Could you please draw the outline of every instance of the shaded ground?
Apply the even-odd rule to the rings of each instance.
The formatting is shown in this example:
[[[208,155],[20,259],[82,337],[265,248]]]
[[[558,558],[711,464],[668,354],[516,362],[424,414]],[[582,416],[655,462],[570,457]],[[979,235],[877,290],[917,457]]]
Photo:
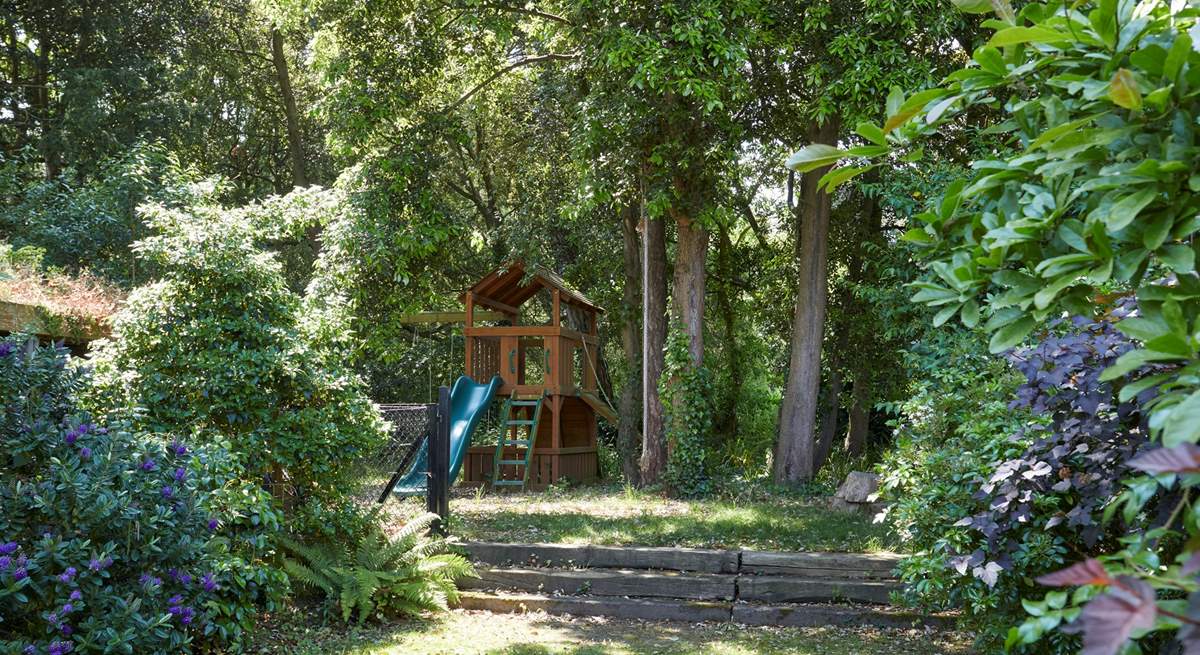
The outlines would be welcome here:
[[[832,511],[820,501],[804,497],[747,493],[745,498],[677,500],[625,488],[609,486],[590,486],[538,493],[492,494],[456,489],[451,501],[451,534],[465,540],[661,546],[802,551],[875,552],[895,548],[896,542],[884,526],[873,524],[870,516]],[[423,498],[400,502],[388,500],[385,521],[397,525],[424,509]]]
[[[683,655],[963,655],[970,654],[969,639],[957,633],[927,633],[917,630],[885,630],[870,628],[772,628],[739,626],[728,624],[696,624],[550,616],[543,613],[510,615],[458,610],[430,619],[370,628],[315,628],[296,618],[262,632],[263,644],[257,652],[296,655]]]

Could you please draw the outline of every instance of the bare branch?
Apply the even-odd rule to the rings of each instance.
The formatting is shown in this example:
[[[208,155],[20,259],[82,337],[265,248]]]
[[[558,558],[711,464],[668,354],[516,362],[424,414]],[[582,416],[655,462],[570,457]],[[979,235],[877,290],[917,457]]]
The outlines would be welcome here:
[[[519,68],[551,61],[568,61],[578,57],[578,53],[549,53],[547,54],[523,58],[500,69],[465,93],[447,107],[444,112],[449,112],[455,110],[481,90],[505,74]]]

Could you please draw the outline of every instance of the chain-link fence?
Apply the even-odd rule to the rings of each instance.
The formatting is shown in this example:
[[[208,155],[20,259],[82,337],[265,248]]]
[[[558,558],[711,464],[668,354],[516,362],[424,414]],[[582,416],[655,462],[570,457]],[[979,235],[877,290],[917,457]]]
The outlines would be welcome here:
[[[425,444],[429,434],[436,426],[436,405],[422,404],[387,404],[379,406],[384,419],[390,424],[389,439],[380,448],[364,457],[360,464],[359,481],[357,495],[364,502],[379,502],[395,478],[405,473]]]

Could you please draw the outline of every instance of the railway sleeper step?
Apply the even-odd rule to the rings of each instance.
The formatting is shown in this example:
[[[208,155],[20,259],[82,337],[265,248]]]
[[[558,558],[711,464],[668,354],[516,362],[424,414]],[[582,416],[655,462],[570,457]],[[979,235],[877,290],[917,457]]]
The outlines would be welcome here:
[[[460,594],[459,608],[502,613],[541,612],[582,616],[597,616],[658,621],[727,622],[745,625],[811,627],[838,626],[866,626],[900,628],[925,627],[948,630],[954,627],[954,615],[925,615],[895,609],[843,604],[768,604],[743,602],[584,596],[558,596],[529,593],[465,591]]]

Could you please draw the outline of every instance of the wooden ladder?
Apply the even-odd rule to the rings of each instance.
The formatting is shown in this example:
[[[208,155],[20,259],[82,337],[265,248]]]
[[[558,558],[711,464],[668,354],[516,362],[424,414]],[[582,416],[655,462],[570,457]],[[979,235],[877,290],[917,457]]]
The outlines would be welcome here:
[[[502,410],[503,421],[494,459],[492,487],[517,487],[522,490],[527,485],[532,467],[534,449],[545,393],[534,399],[520,399],[515,390],[506,401]],[[503,479],[502,474],[504,466],[524,466],[521,479]],[[523,459],[504,459],[505,447],[525,447],[525,455]],[[514,414],[519,408],[532,408],[532,419],[515,419]],[[523,439],[512,438],[512,434],[519,431],[521,427],[528,427],[527,437]]]

